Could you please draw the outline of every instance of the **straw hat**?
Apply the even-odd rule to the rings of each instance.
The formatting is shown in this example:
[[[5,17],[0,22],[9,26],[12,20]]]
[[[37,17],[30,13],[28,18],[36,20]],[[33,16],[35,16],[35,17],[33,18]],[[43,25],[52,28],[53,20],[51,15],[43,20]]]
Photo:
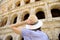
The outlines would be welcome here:
[[[36,29],[42,26],[43,24],[44,23],[40,20],[38,20],[38,22],[34,25],[26,25],[26,29]]]

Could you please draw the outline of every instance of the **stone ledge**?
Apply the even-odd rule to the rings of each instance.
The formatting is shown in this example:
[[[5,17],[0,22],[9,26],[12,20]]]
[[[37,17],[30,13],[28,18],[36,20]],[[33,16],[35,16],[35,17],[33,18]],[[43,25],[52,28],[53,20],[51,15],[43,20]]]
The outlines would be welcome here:
[[[42,5],[40,6],[44,6],[45,2],[38,1],[38,2],[31,3],[18,7],[12,10],[7,11],[9,12],[3,12],[5,13],[1,15],[7,15],[17,11],[21,11],[25,9],[29,9],[34,7]]]

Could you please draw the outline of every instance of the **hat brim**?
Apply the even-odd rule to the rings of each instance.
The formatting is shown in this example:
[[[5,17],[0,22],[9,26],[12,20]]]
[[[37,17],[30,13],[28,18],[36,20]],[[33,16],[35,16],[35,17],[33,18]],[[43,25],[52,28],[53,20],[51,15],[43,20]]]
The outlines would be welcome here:
[[[41,20],[38,20],[38,23],[34,25],[26,25],[26,29],[36,29],[42,26],[43,24]]]

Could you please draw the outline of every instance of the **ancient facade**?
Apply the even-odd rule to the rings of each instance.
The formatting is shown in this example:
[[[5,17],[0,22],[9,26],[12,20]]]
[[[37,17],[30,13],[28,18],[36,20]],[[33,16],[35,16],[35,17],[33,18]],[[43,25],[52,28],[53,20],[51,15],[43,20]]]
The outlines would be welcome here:
[[[60,0],[0,0],[0,40],[21,40],[22,37],[14,32],[10,27],[11,24],[14,24],[19,22],[24,21],[29,17],[32,15],[34,15],[39,19],[37,20],[42,20],[44,25],[41,27],[41,30],[45,32],[48,36],[50,40],[59,40],[59,37],[58,37],[60,33]],[[18,27],[18,29],[19,29],[19,28]]]

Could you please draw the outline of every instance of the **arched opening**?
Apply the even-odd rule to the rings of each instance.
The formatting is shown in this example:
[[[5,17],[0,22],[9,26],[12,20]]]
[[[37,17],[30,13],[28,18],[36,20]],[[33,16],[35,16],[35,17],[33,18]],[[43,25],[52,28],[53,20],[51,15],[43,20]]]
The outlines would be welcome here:
[[[17,21],[17,16],[19,15],[15,14],[12,14],[11,19],[11,23],[9,24],[15,24]]]
[[[45,17],[44,12],[42,11],[38,11],[36,14],[37,18],[40,19],[44,19]]]
[[[7,17],[6,17],[4,18],[3,18],[2,22],[2,26],[5,26],[7,22]]]
[[[58,39],[60,40],[60,35],[59,33]]]
[[[30,0],[25,0],[25,2],[26,4],[30,3]]]
[[[16,2],[16,7],[19,7],[20,5],[20,1]]]
[[[23,40],[24,40],[23,36],[22,39]]]
[[[14,19],[13,23],[14,25],[17,21],[17,15]]]
[[[24,15],[24,19],[22,20],[24,20],[28,19],[29,15],[29,13],[28,13]]]
[[[5,40],[13,40],[13,37],[12,36],[8,36]]]
[[[58,9],[51,9],[52,18],[53,17],[60,17],[60,10]]]

